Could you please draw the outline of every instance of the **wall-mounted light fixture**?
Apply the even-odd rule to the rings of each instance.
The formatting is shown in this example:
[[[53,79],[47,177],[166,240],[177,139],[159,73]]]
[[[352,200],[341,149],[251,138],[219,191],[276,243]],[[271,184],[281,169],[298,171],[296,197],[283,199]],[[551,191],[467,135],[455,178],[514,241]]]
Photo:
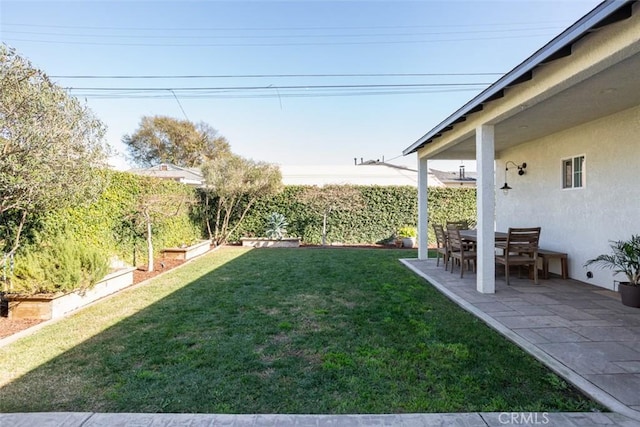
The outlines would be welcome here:
[[[525,170],[527,166],[528,165],[524,162],[519,165],[512,161],[507,161],[505,164],[505,181],[504,185],[500,188],[506,196],[508,193],[508,191],[512,189],[507,183],[508,167],[510,164],[517,168],[518,170],[518,175],[522,176],[523,175],[525,174]]]

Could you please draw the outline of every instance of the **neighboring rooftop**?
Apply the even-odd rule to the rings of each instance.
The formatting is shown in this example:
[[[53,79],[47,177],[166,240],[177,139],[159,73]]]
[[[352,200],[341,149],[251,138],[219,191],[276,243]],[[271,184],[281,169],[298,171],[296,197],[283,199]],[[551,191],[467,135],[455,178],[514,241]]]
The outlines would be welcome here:
[[[161,179],[173,180],[185,184],[199,187],[203,185],[204,179],[200,169],[196,168],[185,168],[167,163],[162,163],[158,165],[146,168],[138,168],[130,169],[128,172],[135,174],[155,177]]]
[[[448,187],[460,186],[471,187],[476,187],[477,173],[465,171],[465,167],[461,165],[458,171],[444,171],[433,169],[429,169],[429,180],[433,176],[438,181]]]
[[[402,166],[392,165],[384,163],[368,163],[355,165],[280,165],[284,185],[337,185],[341,184],[362,185],[402,185],[417,186],[417,170]]]

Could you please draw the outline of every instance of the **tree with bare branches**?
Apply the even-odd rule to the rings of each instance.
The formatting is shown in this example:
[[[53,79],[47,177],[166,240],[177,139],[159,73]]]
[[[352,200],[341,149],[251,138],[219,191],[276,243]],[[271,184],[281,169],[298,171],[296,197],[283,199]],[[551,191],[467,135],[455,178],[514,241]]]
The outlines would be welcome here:
[[[320,187],[316,186],[306,188],[301,196],[301,200],[305,203],[316,213],[322,216],[322,245],[325,246],[327,238],[327,221],[330,214],[335,211],[349,211],[365,208],[365,203],[362,194],[355,186],[337,185],[328,185]]]
[[[204,192],[206,224],[209,236],[216,244],[226,243],[230,236],[239,226],[249,210],[260,197],[275,194],[282,190],[282,177],[278,167],[271,164],[249,160],[228,152],[206,162],[202,169],[205,180]],[[229,224],[234,214],[238,219],[231,228]],[[216,206],[211,206],[212,202]]]

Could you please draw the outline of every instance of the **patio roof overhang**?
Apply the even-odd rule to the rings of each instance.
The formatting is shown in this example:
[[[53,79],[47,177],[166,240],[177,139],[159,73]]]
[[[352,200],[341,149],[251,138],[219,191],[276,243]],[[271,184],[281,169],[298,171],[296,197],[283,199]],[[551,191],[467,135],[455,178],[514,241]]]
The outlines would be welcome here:
[[[484,123],[495,126],[495,151],[498,155],[504,149],[626,109],[640,103],[640,3],[636,0],[609,0],[602,3],[558,36],[403,151],[404,156],[418,151],[421,157],[426,156],[430,159],[476,159],[475,129]]]

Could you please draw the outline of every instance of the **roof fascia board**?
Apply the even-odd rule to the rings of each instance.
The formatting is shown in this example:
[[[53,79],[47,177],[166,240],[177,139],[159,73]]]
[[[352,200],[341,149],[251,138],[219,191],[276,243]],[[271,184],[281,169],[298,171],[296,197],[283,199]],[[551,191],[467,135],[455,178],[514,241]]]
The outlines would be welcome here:
[[[499,97],[499,93],[508,87],[528,80],[527,74],[532,73],[533,69],[544,63],[554,59],[553,57],[565,52],[576,41],[594,29],[613,22],[624,19],[617,14],[623,7],[632,5],[636,0],[605,0],[563,32],[541,48],[528,58],[460,108],[409,147],[403,151],[403,155],[407,155],[417,151],[435,137],[443,132],[444,128],[462,120],[466,115],[482,110],[482,104]]]

